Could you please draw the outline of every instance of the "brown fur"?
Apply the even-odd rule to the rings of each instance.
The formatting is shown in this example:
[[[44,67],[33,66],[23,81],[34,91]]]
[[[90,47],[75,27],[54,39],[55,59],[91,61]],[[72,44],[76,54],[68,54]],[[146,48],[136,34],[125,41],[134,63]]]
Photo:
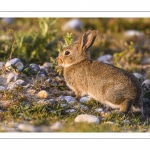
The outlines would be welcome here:
[[[89,95],[103,104],[109,105],[110,107],[115,108],[120,108],[120,111],[127,113],[130,109],[132,105],[139,108],[141,107],[141,99],[142,91],[141,86],[139,82],[135,76],[128,72],[124,70],[118,68],[112,65],[107,64],[100,62],[90,60],[88,50],[92,45],[98,33],[96,30],[92,31],[88,30],[90,31],[85,32],[79,41],[65,48],[59,55],[57,59],[58,64],[63,66],[64,68],[64,77],[67,84],[75,93],[77,98],[78,98],[85,95]],[[70,53],[69,55],[65,55],[66,50],[67,51],[71,52]]]

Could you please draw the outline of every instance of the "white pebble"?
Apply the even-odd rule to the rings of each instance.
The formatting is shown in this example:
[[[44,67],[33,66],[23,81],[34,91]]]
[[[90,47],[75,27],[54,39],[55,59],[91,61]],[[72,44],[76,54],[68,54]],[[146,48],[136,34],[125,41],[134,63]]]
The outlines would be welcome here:
[[[50,130],[55,131],[61,130],[63,128],[63,124],[62,126],[61,122],[57,121],[59,122],[57,122],[50,126]]]
[[[74,104],[76,102],[74,98],[71,96],[62,96],[59,98],[61,101],[65,101],[70,104]]]
[[[11,90],[12,89],[19,85],[22,85],[26,82],[20,79],[10,85],[8,85],[7,89]]]
[[[0,91],[5,91],[7,89],[3,86],[0,86]]]
[[[71,29],[78,30],[82,28],[82,22],[78,19],[72,19],[67,22],[62,26],[62,30],[70,30]]]
[[[0,62],[0,70],[3,70],[5,66],[5,62]]]
[[[68,109],[64,111],[67,113],[71,113],[72,114],[76,112],[76,110],[74,109]]]
[[[98,108],[94,110],[97,112],[102,112],[104,110],[102,108]]]
[[[5,66],[7,70],[10,70],[12,67],[13,64],[16,68],[17,67],[18,70],[21,71],[23,70],[24,66],[20,59],[16,58],[12,59],[10,61],[6,62]]]
[[[106,63],[111,64],[113,56],[109,54],[107,54],[100,56],[97,60],[97,61]]]
[[[48,98],[49,95],[47,91],[43,90],[41,91],[36,95],[40,98],[44,98],[44,99]]]
[[[7,78],[7,83],[11,82],[12,81],[16,81],[18,77],[19,76],[13,73],[10,73]]]
[[[95,115],[82,114],[80,115],[79,115],[75,118],[75,122],[83,122],[92,123],[99,124],[100,120],[99,121],[98,117],[94,116]]]
[[[18,129],[22,131],[29,132],[40,132],[41,130],[41,128],[32,126],[33,125],[27,124],[18,124]]]
[[[78,101],[81,103],[88,103],[91,99],[91,97],[87,96],[88,97],[83,97]]]

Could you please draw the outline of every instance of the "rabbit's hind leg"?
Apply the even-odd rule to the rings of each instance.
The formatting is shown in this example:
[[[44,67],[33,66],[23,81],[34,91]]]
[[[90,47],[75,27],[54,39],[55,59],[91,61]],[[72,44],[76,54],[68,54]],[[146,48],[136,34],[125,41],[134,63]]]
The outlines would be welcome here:
[[[134,100],[130,100],[128,99],[124,101],[120,106],[120,111],[126,114],[130,111],[132,105],[132,101]]]

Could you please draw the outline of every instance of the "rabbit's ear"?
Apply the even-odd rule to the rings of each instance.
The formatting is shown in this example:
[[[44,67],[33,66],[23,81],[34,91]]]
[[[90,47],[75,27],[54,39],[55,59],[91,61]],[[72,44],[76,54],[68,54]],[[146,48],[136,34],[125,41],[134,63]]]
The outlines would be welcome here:
[[[88,30],[90,31],[85,32],[82,37],[80,41],[80,45],[82,49],[82,50],[86,50],[92,46],[98,33],[98,30],[92,30],[94,31]]]

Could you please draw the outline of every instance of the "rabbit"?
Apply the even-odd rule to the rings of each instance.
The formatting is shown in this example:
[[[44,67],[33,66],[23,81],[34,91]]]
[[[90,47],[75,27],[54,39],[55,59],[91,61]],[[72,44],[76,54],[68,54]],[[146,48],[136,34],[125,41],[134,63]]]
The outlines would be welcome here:
[[[84,33],[80,39],[72,44],[66,47],[61,51],[56,59],[58,65],[62,66],[63,70],[64,78],[66,83],[69,87],[71,89],[75,92],[76,100],[85,95],[89,95],[90,96],[101,103],[113,109],[119,109],[119,112],[127,114],[130,110],[142,112],[142,99],[141,101],[142,94],[142,90],[141,85],[136,77],[131,73],[122,69],[116,67],[112,65],[90,59],[89,49],[93,44],[98,34],[98,30],[89,30]]]

